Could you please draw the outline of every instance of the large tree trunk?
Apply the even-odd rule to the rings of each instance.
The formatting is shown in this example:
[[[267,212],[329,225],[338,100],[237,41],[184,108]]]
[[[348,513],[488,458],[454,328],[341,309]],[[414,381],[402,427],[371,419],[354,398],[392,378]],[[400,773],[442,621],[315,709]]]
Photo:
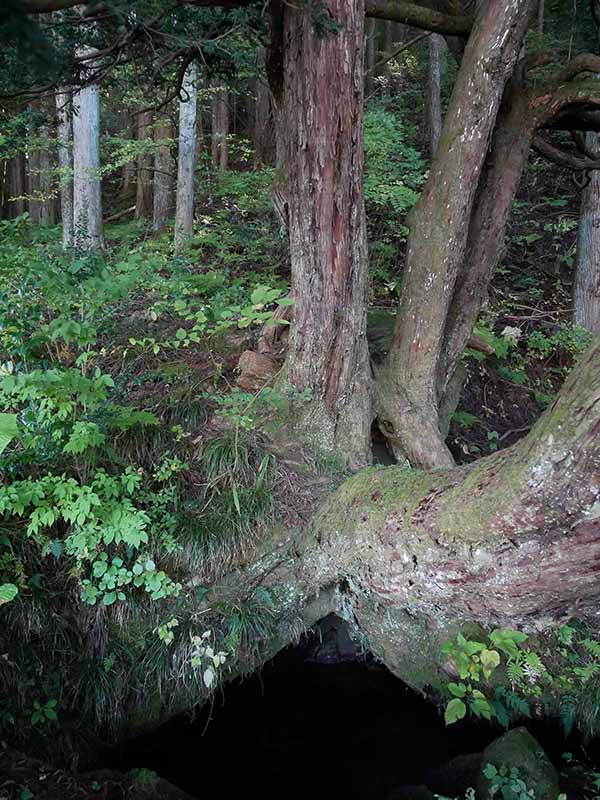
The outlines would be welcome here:
[[[135,219],[149,219],[152,215],[153,204],[152,165],[153,159],[151,153],[145,152],[138,156],[136,178],[136,198]],[[137,139],[139,143],[149,141],[152,137],[151,129],[153,118],[152,111],[146,111],[139,114],[137,118]]]
[[[342,601],[346,617],[353,615],[372,649],[401,679],[418,689],[439,685],[438,647],[463,624],[472,621],[483,626],[545,631],[574,614],[598,629],[600,545],[599,489],[600,477],[600,339],[596,338],[553,404],[526,438],[511,448],[485,458],[469,466],[424,472],[400,467],[368,468],[348,480],[322,506],[307,529],[279,549],[280,565],[274,569],[272,541],[264,565],[264,584],[273,587],[284,586],[286,603],[301,606],[325,590]],[[255,561],[245,575],[255,580],[261,561]]]
[[[577,245],[577,258],[574,289],[574,323],[596,333],[600,333],[600,170],[594,170],[588,173],[588,182],[582,193]],[[586,149],[598,158],[600,154],[600,135],[589,131],[585,138]]]
[[[402,300],[391,352],[377,378],[377,409],[380,425],[397,455],[407,457],[412,464],[430,467],[451,465],[453,461],[441,435],[438,417],[439,401],[439,368],[443,345],[443,333],[458,273],[464,258],[473,203],[505,85],[515,66],[527,25],[532,0],[513,0],[508,4],[491,0],[480,11],[467,44],[444,125],[438,152],[419,202],[411,214],[409,243],[403,281]]]
[[[273,599],[273,631],[259,656],[240,653],[238,664],[229,664],[234,674],[254,668],[290,641],[295,632],[334,611],[354,623],[368,648],[395,674],[413,688],[438,698],[449,680],[440,665],[440,645],[468,623],[487,628],[506,627],[544,636],[573,615],[589,624],[597,635],[600,630],[598,619],[600,555],[600,341],[597,337],[565,384],[559,396],[526,438],[512,447],[470,465],[426,472],[397,466],[365,468],[324,500],[310,521],[289,530],[277,526],[274,538],[267,537],[243,558],[243,566],[225,574],[209,588],[202,607],[194,606],[196,615],[209,611],[242,587],[264,587]],[[175,713],[144,696],[145,704],[159,714]],[[198,702],[197,694],[188,699],[190,705]],[[183,662],[173,657],[174,670]]]
[[[57,131],[58,147],[59,181],[63,247],[67,248],[73,246],[73,173],[71,99],[71,93],[69,89],[64,87],[57,90],[55,96],[58,125]]]
[[[194,202],[194,178],[197,102],[197,68],[194,61],[187,68],[182,88],[182,99],[179,110],[179,133],[177,187],[177,192],[174,245],[177,251],[191,239],[193,232]]]
[[[100,96],[98,83],[92,81],[73,92],[73,187],[74,243],[79,248],[92,251],[102,250],[103,244],[102,210],[100,164]],[[79,55],[85,55],[84,51],[79,51]],[[93,50],[88,50],[87,54],[92,54]]]
[[[154,140],[157,145],[154,161],[153,225],[153,230],[157,232],[165,228],[168,220],[172,217],[174,210],[174,186],[175,182],[173,177],[174,163],[171,153],[171,142],[174,133],[171,119],[165,116],[160,119],[156,125],[154,132]]]
[[[317,32],[310,7],[285,6],[285,110],[289,203],[289,225],[295,322],[291,329],[287,366],[287,381],[299,393],[309,393],[309,401],[294,403],[295,430],[322,453],[335,454],[355,468],[370,461],[370,381],[366,332],[367,246],[362,184],[363,164],[363,31],[364,9],[362,0],[334,0],[328,5],[332,16],[341,25],[338,31]]]

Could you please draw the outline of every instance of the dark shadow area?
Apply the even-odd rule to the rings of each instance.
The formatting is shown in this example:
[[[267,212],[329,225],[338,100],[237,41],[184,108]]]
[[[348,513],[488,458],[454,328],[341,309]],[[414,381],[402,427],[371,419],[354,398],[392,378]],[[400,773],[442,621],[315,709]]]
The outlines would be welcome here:
[[[226,686],[211,708],[202,709],[191,722],[188,715],[179,716],[152,734],[125,743],[113,765],[123,770],[145,766],[198,798],[213,792],[224,798],[261,798],[265,800],[288,797],[385,799],[398,785],[423,783],[427,771],[459,754],[481,751],[499,732],[495,727],[468,725],[447,728],[439,711],[370,658],[360,658],[337,617],[322,621],[323,636],[313,633],[297,646],[288,648],[266,664],[259,675]]]

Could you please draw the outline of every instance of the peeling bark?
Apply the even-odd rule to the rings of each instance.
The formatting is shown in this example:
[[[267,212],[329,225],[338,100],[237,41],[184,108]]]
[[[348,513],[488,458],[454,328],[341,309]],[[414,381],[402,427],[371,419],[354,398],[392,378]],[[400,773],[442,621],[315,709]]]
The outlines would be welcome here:
[[[362,0],[332,0],[328,9],[341,28],[335,32],[317,32],[310,7],[285,6],[285,121],[286,127],[292,293],[295,303],[295,323],[291,330],[286,379],[297,392],[311,392],[311,402],[294,404],[294,425],[298,433],[324,454],[336,455],[354,469],[370,461],[370,380],[366,328],[367,254],[366,227],[362,187],[363,165],[363,33],[364,11]]]

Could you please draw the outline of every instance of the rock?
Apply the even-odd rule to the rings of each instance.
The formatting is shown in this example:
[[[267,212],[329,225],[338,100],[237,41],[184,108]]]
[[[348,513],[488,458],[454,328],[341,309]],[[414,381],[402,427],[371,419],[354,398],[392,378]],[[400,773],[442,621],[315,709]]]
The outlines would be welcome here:
[[[424,777],[427,785],[434,792],[447,797],[463,797],[468,789],[476,786],[482,765],[482,753],[476,753],[457,756],[439,767],[428,769]]]
[[[131,792],[129,796],[138,800],[196,800],[177,787],[160,777],[152,771],[147,769],[134,769],[127,774],[127,778],[131,780]]]
[[[279,369],[277,361],[271,356],[247,350],[241,354],[238,363],[239,376],[236,383],[244,390],[250,392],[257,392],[270,382]]]
[[[498,769],[505,765],[509,770],[514,767],[518,769],[519,778],[524,781],[529,790],[533,789],[534,793],[533,797],[537,800],[556,800],[560,792],[558,773],[540,745],[532,735],[523,727],[518,727],[508,732],[490,744],[484,751],[481,763],[482,769],[477,782],[477,797],[486,800],[490,797],[491,782],[485,776],[483,772],[487,764],[492,764]]]

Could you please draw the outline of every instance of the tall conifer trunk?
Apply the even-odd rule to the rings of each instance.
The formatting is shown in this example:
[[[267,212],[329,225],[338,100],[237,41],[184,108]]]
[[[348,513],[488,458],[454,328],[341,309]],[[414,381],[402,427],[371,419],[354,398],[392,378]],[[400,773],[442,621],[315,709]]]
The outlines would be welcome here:
[[[192,237],[193,229],[194,199],[194,175],[196,140],[197,92],[197,68],[194,61],[188,67],[184,78],[179,113],[178,165],[177,182],[177,191],[174,244],[176,250],[180,249]]]
[[[594,170],[588,174],[588,182],[582,193],[577,245],[577,259],[574,289],[574,322],[594,333],[600,333],[600,171]],[[586,149],[600,159],[600,135],[589,131],[586,136]]]
[[[63,246],[66,248],[72,246],[73,242],[73,173],[72,132],[72,115],[71,92],[67,87],[62,87],[57,90],[55,97],[58,122],[57,136],[58,144],[59,183]]]
[[[87,250],[100,250],[103,246],[102,208],[101,189],[100,162],[100,98],[99,85],[90,78],[89,82],[74,91],[73,98],[73,186],[74,242],[77,247]],[[91,55],[94,50],[80,50],[79,55]]]
[[[168,219],[172,217],[174,209],[174,180],[173,175],[174,163],[171,153],[169,140],[173,139],[173,126],[169,117],[165,116],[157,122],[154,132],[154,139],[158,146],[154,160],[153,212],[153,230],[157,232],[161,230],[166,226]]]
[[[364,0],[331,0],[321,26],[311,5],[285,5],[284,40],[285,48],[284,75],[290,241],[292,272],[292,292],[295,304],[287,365],[287,380],[296,392],[309,394],[311,399],[294,407],[295,425],[302,437],[312,442],[322,453],[336,454],[352,467],[359,467],[370,460],[370,375],[366,336],[367,248],[364,205],[362,191],[363,170]]]

